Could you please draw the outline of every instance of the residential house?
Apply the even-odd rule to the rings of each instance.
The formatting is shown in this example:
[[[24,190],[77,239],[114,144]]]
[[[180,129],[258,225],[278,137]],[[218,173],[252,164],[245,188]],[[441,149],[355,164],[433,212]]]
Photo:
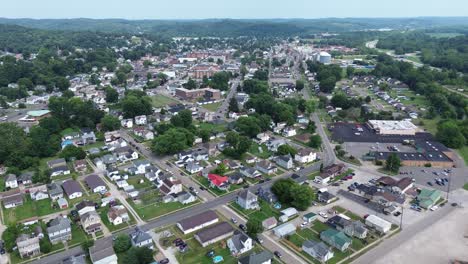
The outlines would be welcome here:
[[[320,235],[321,240],[343,252],[351,245],[352,241],[352,239],[348,237],[344,233],[332,228],[326,230],[321,232]]]
[[[223,162],[229,169],[233,170],[238,169],[242,167],[242,164],[237,161],[229,159],[224,160]]]
[[[57,176],[60,175],[66,175],[70,174],[70,171],[65,160],[66,159],[61,158],[59,159],[52,160],[47,162],[47,164],[51,172],[51,177]]]
[[[85,178],[85,182],[88,187],[94,193],[103,193],[107,191],[107,187],[103,180],[97,175],[93,174]]]
[[[118,264],[118,258],[114,251],[113,246],[113,241],[111,237],[108,237],[95,241],[94,246],[92,246],[89,250],[89,255],[92,263],[95,264]]]
[[[332,165],[325,167],[318,177],[316,177],[315,180],[321,182],[319,183],[325,184],[329,182],[330,180],[339,175],[345,171],[345,165],[343,164],[332,164]]]
[[[109,222],[113,224],[113,225],[117,225],[130,221],[130,218],[126,208],[122,205],[118,205],[111,207],[108,211],[107,215]]]
[[[18,206],[23,205],[23,197],[21,192],[19,189],[15,189],[15,190],[8,191],[3,193],[2,200],[3,200],[3,204],[6,209],[13,208]]]
[[[146,125],[147,123],[147,117],[145,115],[141,115],[139,116],[135,116],[135,125]]]
[[[434,190],[422,189],[418,196],[417,197],[418,204],[423,208],[428,209],[435,205],[437,202],[441,197],[441,192],[438,190]]]
[[[271,204],[271,203],[275,203],[278,200],[276,196],[271,190],[272,189],[267,189],[259,186],[257,195],[263,200]]]
[[[197,173],[203,170],[203,167],[202,167],[197,163],[193,161],[189,161],[185,166],[185,169],[191,174]]]
[[[219,221],[219,217],[218,216],[214,211],[209,210],[204,212],[184,219],[180,221],[176,224],[179,229],[185,234],[191,233],[195,231],[203,228],[218,222]]]
[[[92,144],[96,142],[96,138],[95,133],[91,130],[87,129],[89,130],[82,130],[82,132],[81,139],[78,144],[81,145],[85,145]]]
[[[351,237],[357,237],[363,239],[367,236],[368,231],[365,227],[363,223],[359,221],[353,221],[348,217],[344,215],[336,215],[327,220],[327,224],[339,231],[343,232],[347,235]]]
[[[149,130],[144,127],[135,127],[133,130],[133,132],[135,135],[140,137],[144,139],[145,140],[153,140],[154,138],[154,132],[153,132]]]
[[[18,184],[28,185],[32,184],[32,178],[34,174],[34,172],[24,172],[19,175],[17,180],[18,182]]]
[[[406,193],[409,189],[413,188],[414,184],[413,180],[411,178],[407,177],[402,178],[398,180],[396,180],[392,178],[387,176],[384,176],[380,178],[376,181],[381,185],[391,188],[392,192],[402,193]]]
[[[75,171],[80,172],[85,172],[87,169],[87,164],[86,160],[82,159],[83,160],[76,160],[74,163],[74,167]]]
[[[252,167],[244,166],[239,171],[241,174],[248,178],[256,178],[261,176],[261,173],[259,171]]]
[[[264,250],[258,253],[253,253],[249,255],[242,257],[238,259],[238,264],[272,264],[273,254],[268,251]]]
[[[324,192],[319,191],[317,196],[317,200],[322,203],[328,204],[332,202],[332,201],[336,199],[336,196],[327,191],[322,191]]]
[[[293,208],[292,206],[281,211],[281,216],[279,218],[281,222],[285,222],[291,218],[297,215],[298,213],[297,209]]]
[[[138,159],[139,155],[137,151],[128,146],[124,146],[126,147],[115,148],[114,152],[120,162],[126,162]]]
[[[303,220],[308,223],[311,223],[317,219],[317,214],[313,213],[314,212],[310,212],[303,215]]]
[[[52,220],[48,223],[47,232],[49,239],[52,244],[58,244],[58,243],[67,241],[72,239],[71,226],[71,222],[67,217],[59,216]]]
[[[240,191],[237,197],[236,203],[241,207],[248,210],[254,210],[259,208],[259,205],[257,196],[249,191],[250,190],[244,190]]]
[[[275,162],[281,167],[287,169],[292,169],[294,165],[293,162],[293,158],[291,157],[292,156],[288,154],[286,155],[279,156],[275,158]]]
[[[266,143],[268,150],[272,151],[273,152],[277,152],[279,146],[287,144],[287,142],[283,139],[279,138],[281,139],[271,139]]]
[[[8,174],[5,179],[5,187],[8,188],[12,188],[10,189],[16,188],[18,187],[18,183],[16,175],[12,174]]]
[[[27,258],[36,256],[40,254],[41,252],[40,253],[39,237],[34,236],[30,237],[31,236],[24,234],[20,234],[16,240],[16,244],[18,249],[18,252],[21,258]]]
[[[244,159],[247,164],[255,164],[253,163],[257,162],[258,158],[255,156],[247,154]]]
[[[266,143],[270,138],[270,135],[266,133],[261,133],[256,136],[257,143],[258,142],[260,144]]]
[[[87,234],[90,234],[98,232],[102,230],[102,226],[100,218],[96,211],[90,211],[80,216],[80,221],[83,228]]]
[[[322,263],[324,263],[333,258],[334,254],[332,250],[325,244],[323,242],[319,242],[312,240],[307,240],[303,243],[302,248],[302,250],[308,254]]]
[[[75,207],[77,211],[80,216],[86,213],[91,212],[97,211],[96,210],[96,204],[93,202],[92,201],[84,200],[77,204],[76,205]]]
[[[235,234],[229,239],[227,241],[227,245],[230,251],[233,256],[238,256],[243,254],[248,251],[250,251],[253,247],[253,241],[250,237],[243,233],[239,232],[239,233]]]
[[[303,164],[312,162],[316,160],[316,153],[311,149],[305,148],[301,148],[295,156],[294,158],[296,162]]]
[[[228,177],[214,174],[208,174],[208,179],[210,182],[210,187],[213,188],[217,188],[221,190],[227,190],[229,187]]]
[[[187,192],[184,191],[177,194],[177,200],[181,203],[185,205],[196,201],[198,199],[195,196],[188,192]]]
[[[292,127],[287,127],[282,130],[282,135],[285,137],[292,137],[296,135],[297,135],[296,129]]]
[[[276,227],[278,223],[278,222],[274,216],[268,218],[263,221],[262,220],[262,225],[265,230],[269,230]]]
[[[68,197],[69,199],[73,199],[77,198],[82,197],[83,193],[79,183],[77,181],[73,180],[68,180],[62,183],[62,187],[65,193]]]
[[[244,180],[243,181],[243,176],[242,174],[238,172],[235,172],[229,175],[228,176],[229,179],[228,180],[229,184],[236,184],[234,185],[242,184]]]
[[[65,258],[61,263],[62,264],[86,264],[86,255],[84,254],[78,254],[80,255],[76,255]]]
[[[147,160],[137,160],[133,162],[133,166],[137,169],[136,170],[135,174],[145,174],[147,168],[151,166],[151,163]]]
[[[227,238],[233,235],[234,233],[234,229],[231,224],[230,224],[226,222],[222,222],[206,228],[201,231],[197,232],[194,236],[194,237],[202,246],[203,247],[213,244],[219,241]]]
[[[262,160],[262,161],[257,162],[255,168],[262,173],[269,175],[275,174],[277,171],[277,167],[273,165],[270,161],[266,160]]]
[[[182,184],[180,180],[176,180],[171,177],[172,178],[167,178],[162,181],[162,184],[159,189],[163,195],[177,194],[181,192],[182,192],[183,188]]]
[[[133,119],[122,119],[121,122],[121,126],[125,128],[132,128],[133,126]]]
[[[55,182],[53,183],[47,185],[47,186],[49,194],[49,197],[54,201],[60,198],[63,198],[63,190],[61,186],[57,183]]]
[[[136,227],[134,231],[130,233],[130,235],[132,246],[137,247],[147,247],[151,249],[154,249],[153,240],[151,236],[146,232],[142,231],[139,227]]]
[[[29,189],[29,193],[32,200],[37,201],[49,198],[47,187],[46,185],[38,185],[40,186],[33,187]]]
[[[112,142],[117,140],[120,139],[121,136],[119,131],[108,131],[110,132],[105,132],[104,136],[106,144],[107,143]]]

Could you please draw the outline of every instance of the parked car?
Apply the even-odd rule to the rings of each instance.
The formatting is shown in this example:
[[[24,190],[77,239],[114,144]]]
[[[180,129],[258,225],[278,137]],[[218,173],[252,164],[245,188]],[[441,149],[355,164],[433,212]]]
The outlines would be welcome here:
[[[274,255],[279,258],[283,257],[282,256],[282,254],[278,251],[274,251]]]
[[[324,218],[328,218],[328,215],[324,212],[319,212],[319,215]]]
[[[232,223],[236,224],[237,223],[237,219],[235,218],[231,218]]]
[[[426,183],[430,186],[433,186],[433,183],[429,181],[429,182]]]
[[[239,228],[243,231],[245,232],[247,229],[245,225],[243,224],[239,224]]]
[[[160,259],[159,264],[168,264],[169,263],[169,259],[167,258],[161,260]]]

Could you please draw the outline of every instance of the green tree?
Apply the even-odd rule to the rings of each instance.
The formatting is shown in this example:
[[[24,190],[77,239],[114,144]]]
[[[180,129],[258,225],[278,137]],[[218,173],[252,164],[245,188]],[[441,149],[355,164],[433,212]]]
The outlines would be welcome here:
[[[385,165],[386,170],[397,173],[398,172],[400,167],[401,167],[401,161],[399,157],[394,153],[393,153],[387,158],[386,163],[386,167]]]
[[[44,157],[48,157],[54,155],[60,148],[60,137],[57,135],[51,135],[48,130],[43,128],[39,126],[35,126],[30,129],[29,137],[31,142],[30,147],[30,152],[33,156]]]
[[[262,131],[258,123],[258,120],[254,117],[240,117],[236,122],[235,126],[237,131],[238,131],[242,134],[251,138],[255,137],[258,134]]]
[[[61,158],[65,158],[68,161],[72,160],[72,158],[74,158],[78,160],[83,159],[86,157],[86,153],[82,148],[71,145],[67,146],[61,151],[59,155]]]
[[[331,76],[319,82],[320,90],[325,93],[331,93],[334,89],[336,84],[336,80],[335,77]]]
[[[39,240],[40,249],[41,253],[46,253],[44,254],[50,253],[52,249],[52,245],[48,238],[49,237],[45,237]]]
[[[453,148],[459,148],[463,147],[466,143],[466,139],[463,134],[461,129],[457,124],[455,121],[450,120],[442,123],[438,125],[436,136],[437,139],[448,147]]]
[[[48,117],[41,119],[39,122],[39,126],[47,130],[48,130],[49,134],[56,134],[60,132],[61,131],[61,127],[60,122],[57,118],[53,117]]]
[[[309,186],[305,185],[294,184],[293,186],[292,184],[290,191],[293,198],[291,205],[299,210],[303,211],[307,209],[311,204],[314,198],[314,194],[312,190]]]
[[[308,132],[313,134],[314,133],[315,133],[317,127],[316,126],[316,125],[314,121],[309,121],[309,122],[306,129]]]
[[[149,97],[145,96],[141,97],[137,97],[132,95],[129,95],[124,98],[121,100],[122,109],[125,118],[134,118],[135,116],[144,115],[150,115],[152,112],[152,105],[151,100]]]
[[[194,141],[194,136],[191,132],[186,129],[182,128],[172,128],[162,135],[160,135],[154,139],[152,143],[151,150],[155,153],[160,155],[169,154],[174,154],[186,149],[192,146]]]
[[[116,117],[111,115],[105,115],[101,120],[101,127],[102,131],[114,131],[120,129],[121,125],[121,124],[120,120]]]
[[[111,86],[107,86],[105,89],[106,101],[108,103],[117,103],[119,98],[119,95],[116,89],[112,88]]]
[[[295,87],[296,85],[296,90],[301,91],[303,88],[304,90],[305,84],[303,80],[296,80],[296,84]]]
[[[220,163],[213,171],[213,173],[221,175],[224,175],[228,170],[227,166],[223,163]]]
[[[16,245],[16,240],[20,233],[20,231],[17,226],[18,225],[11,225],[6,228],[2,235],[2,239],[4,242],[6,251],[11,253]]]
[[[237,101],[234,97],[232,98],[231,98],[229,102],[229,106],[228,110],[231,112],[233,112],[238,113],[239,111],[239,106]]]
[[[251,237],[256,238],[258,234],[263,232],[263,227],[261,221],[255,218],[252,218],[247,221],[246,226],[247,230],[247,234]]]
[[[297,150],[293,147],[287,144],[286,144],[279,146],[277,150],[277,155],[286,155],[288,154],[292,156],[293,157],[297,154]]]
[[[293,200],[292,194],[291,194],[290,190],[293,185],[296,184],[293,179],[280,179],[273,184],[271,189],[273,193],[277,196],[280,202],[284,204],[290,204]]]
[[[306,103],[306,112],[310,114],[313,114],[311,113],[315,112],[316,106],[316,102],[313,100],[308,100]]]
[[[189,79],[185,84],[184,82],[183,87],[187,89],[192,90],[197,88],[197,84],[193,79],[189,78]]]
[[[129,250],[132,244],[129,236],[125,234],[122,234],[117,236],[114,242],[114,249],[116,253],[121,253],[126,251]]]
[[[200,129],[198,132],[198,136],[201,138],[203,143],[209,142],[210,136],[210,131],[206,129]]]
[[[318,135],[313,135],[311,136],[310,136],[308,144],[310,147],[318,149],[316,148],[319,148],[321,146],[322,140],[320,136]]]
[[[13,123],[0,123],[0,163],[4,163],[10,158],[13,153],[18,152],[24,153],[28,146],[26,139],[26,135],[23,129],[19,127]]]
[[[181,111],[178,114],[173,116],[170,121],[172,125],[173,125],[176,127],[189,128],[192,124],[193,120],[192,117],[192,113],[190,110],[186,109]]]

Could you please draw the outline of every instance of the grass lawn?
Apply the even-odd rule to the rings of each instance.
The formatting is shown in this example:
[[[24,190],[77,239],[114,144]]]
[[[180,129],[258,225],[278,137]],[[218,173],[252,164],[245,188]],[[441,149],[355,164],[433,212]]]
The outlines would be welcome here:
[[[77,225],[76,224],[72,224],[71,228],[72,234],[72,238],[68,243],[68,245],[72,246],[73,245],[80,244],[88,240],[88,238],[84,231]]]
[[[167,203],[157,202],[147,205],[139,205],[134,203],[131,199],[126,199],[139,215],[143,220],[148,220],[167,214],[177,210],[185,208],[199,203],[199,201],[190,204],[184,205],[178,202],[171,202]]]
[[[205,104],[201,106],[206,109],[211,111],[216,112],[219,107],[221,106],[222,102],[215,102],[217,103]]]
[[[173,103],[177,103],[178,101],[169,97],[162,95],[156,95],[151,97],[153,106],[157,108],[163,107]]]
[[[273,153],[272,152],[268,150],[267,146],[263,144],[260,145],[254,142],[253,142],[248,152],[260,158],[265,159],[266,159],[272,156]],[[261,150],[259,148],[260,146]]]
[[[302,229],[298,231],[297,230],[297,234],[304,238],[304,239],[309,240],[320,241],[319,233],[318,235],[316,232],[309,228],[304,228],[306,229]]]
[[[229,249],[228,247],[222,248],[221,246],[221,242],[213,244],[205,248],[201,247],[201,245],[194,238],[184,241],[189,245],[189,250],[185,253],[177,253],[176,257],[179,263],[190,264],[212,264],[213,262],[212,258],[207,257],[205,254],[211,250],[214,250],[216,256],[222,256],[224,260],[222,263],[225,264],[236,264],[238,260],[231,256]]]
[[[465,165],[468,165],[468,146],[463,146],[462,148],[458,149],[457,150],[457,151],[461,157],[462,157],[465,163]]]
[[[315,231],[319,234],[323,231],[324,231],[330,228],[328,225],[317,220],[315,220],[312,225],[311,229]]]
[[[100,148],[106,145],[105,144],[103,141],[98,141],[98,142],[91,144],[83,146],[84,151],[85,150],[88,150],[92,148]]]
[[[28,194],[28,196],[24,196],[24,204],[20,206],[14,208],[8,209],[4,209],[4,219],[6,224],[12,224],[25,219],[38,216],[42,216],[61,211],[60,209],[56,209],[52,208],[51,199],[46,199],[38,201],[32,201]]]
[[[198,124],[198,127],[203,130],[205,129],[211,132],[223,132],[227,130],[227,125],[225,124],[215,124],[202,122]]]
[[[287,241],[288,240],[296,246],[296,247],[301,248],[303,243],[307,240],[297,234],[292,234],[287,237]]]
[[[129,185],[133,185],[136,189],[144,189],[149,188],[152,186],[151,182],[147,180],[144,176],[135,176],[133,177],[129,177],[129,179],[127,181]],[[142,183],[140,183],[141,178],[142,179],[145,181]]]
[[[468,183],[466,183],[465,185],[464,183],[463,189],[468,191]]]
[[[259,200],[260,209],[258,210],[247,210],[240,207],[236,202],[232,202],[230,205],[233,209],[246,217],[246,218],[251,219],[256,219],[260,221],[261,222],[268,218],[269,218],[273,216],[277,218],[281,215],[279,211],[275,209],[269,204],[263,200]]]
[[[315,178],[315,177],[320,175],[320,172],[318,171],[316,172],[315,172],[309,175],[308,178],[310,180],[314,180]]]

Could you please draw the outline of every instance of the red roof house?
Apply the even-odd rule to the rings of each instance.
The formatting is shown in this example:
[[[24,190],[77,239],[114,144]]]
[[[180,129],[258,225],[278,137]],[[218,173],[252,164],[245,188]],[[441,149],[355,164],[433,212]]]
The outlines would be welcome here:
[[[221,190],[227,190],[227,189],[229,186],[228,181],[228,177],[226,176],[222,176],[215,174],[208,174],[208,178],[210,182],[210,186],[214,188],[215,187]]]

